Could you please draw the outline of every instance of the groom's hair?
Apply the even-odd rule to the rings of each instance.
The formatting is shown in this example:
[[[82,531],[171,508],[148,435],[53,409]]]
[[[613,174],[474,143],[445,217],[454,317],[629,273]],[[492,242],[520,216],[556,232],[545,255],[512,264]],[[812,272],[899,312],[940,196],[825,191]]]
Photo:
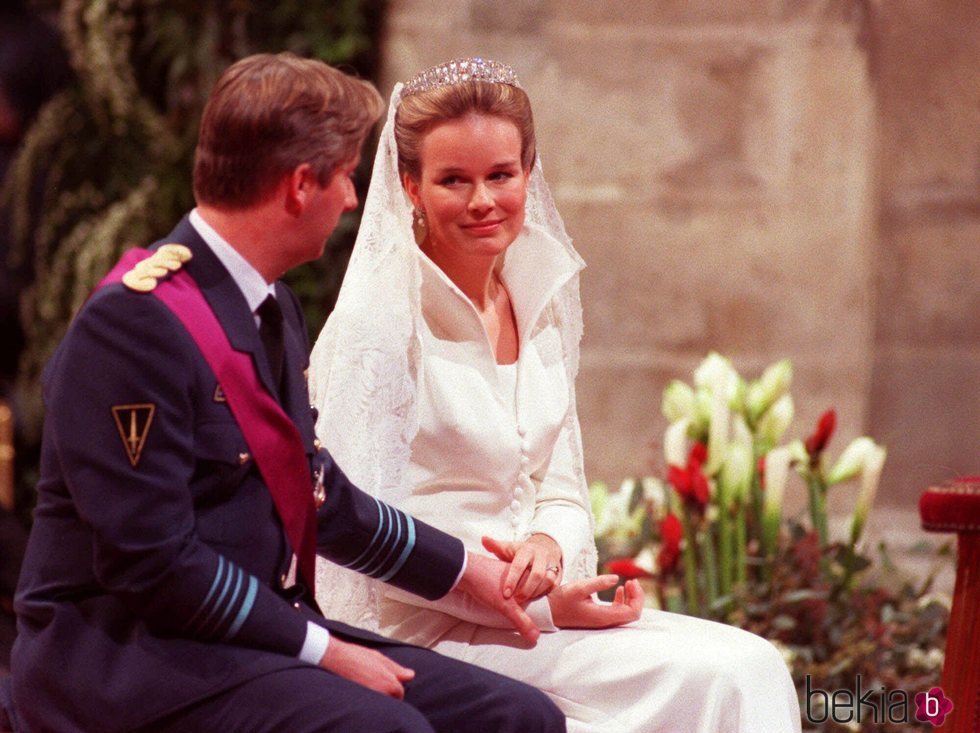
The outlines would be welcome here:
[[[300,165],[308,162],[321,185],[326,185],[337,168],[354,160],[363,142],[382,111],[382,99],[372,84],[339,71],[318,60],[300,58],[290,53],[252,55],[231,65],[218,80],[204,109],[195,156],[193,179],[196,201],[223,208],[243,208],[260,202],[271,194],[282,178]]]

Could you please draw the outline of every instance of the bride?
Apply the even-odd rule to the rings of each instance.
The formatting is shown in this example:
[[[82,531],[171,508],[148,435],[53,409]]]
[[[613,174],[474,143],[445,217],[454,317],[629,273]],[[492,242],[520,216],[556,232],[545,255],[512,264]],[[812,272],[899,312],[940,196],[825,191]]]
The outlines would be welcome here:
[[[319,587],[332,589],[318,600],[327,614],[528,682],[544,690],[567,715],[569,731],[735,733],[790,733],[800,730],[800,712],[793,683],[778,651],[764,639],[729,626],[643,607],[643,593],[634,581],[619,589],[611,606],[591,601],[591,594],[615,582],[608,576],[595,577],[596,558],[574,394],[582,323],[578,277],[583,265],[563,227],[537,161],[530,103],[510,67],[489,60],[469,59],[440,65],[395,88],[379,146],[359,235],[336,307],[313,350],[310,380],[321,440],[357,486],[460,538],[470,551],[483,548],[511,563],[503,591],[523,603],[543,633],[534,647],[520,638],[505,619],[469,606],[461,593],[430,603],[325,562],[318,565]]]

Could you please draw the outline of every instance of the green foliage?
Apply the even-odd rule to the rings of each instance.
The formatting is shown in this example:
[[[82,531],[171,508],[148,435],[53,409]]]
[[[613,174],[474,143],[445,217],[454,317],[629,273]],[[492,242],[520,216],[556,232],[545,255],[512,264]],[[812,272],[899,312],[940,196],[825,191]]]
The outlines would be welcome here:
[[[11,212],[16,257],[32,257],[37,280],[22,302],[28,344],[21,361],[18,384],[26,431],[35,436],[40,423],[39,375],[78,307],[121,252],[164,235],[193,204],[190,186],[193,151],[200,114],[206,97],[220,72],[232,61],[254,52],[286,50],[323,59],[371,78],[375,70],[374,44],[384,0],[277,0],[276,4],[245,0],[62,0],[59,5],[60,23],[76,79],[74,84],[50,100],[32,125],[0,191]],[[334,299],[351,246],[354,227],[348,221],[332,240],[325,260],[292,275],[314,331],[318,330]],[[43,192],[40,210],[30,207],[30,194],[41,184]]]

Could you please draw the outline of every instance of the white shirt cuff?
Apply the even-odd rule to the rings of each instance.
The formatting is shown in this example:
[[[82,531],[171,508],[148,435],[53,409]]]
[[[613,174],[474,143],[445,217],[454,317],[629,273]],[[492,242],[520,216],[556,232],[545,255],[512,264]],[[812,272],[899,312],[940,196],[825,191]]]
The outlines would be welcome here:
[[[468,558],[468,553],[464,548],[464,553],[462,565],[460,570],[449,592],[451,592],[456,589],[463,577],[467,568]]]
[[[328,630],[308,620],[307,625],[307,634],[303,645],[298,655],[299,659],[312,665],[319,665],[328,647],[330,639],[330,634]]]

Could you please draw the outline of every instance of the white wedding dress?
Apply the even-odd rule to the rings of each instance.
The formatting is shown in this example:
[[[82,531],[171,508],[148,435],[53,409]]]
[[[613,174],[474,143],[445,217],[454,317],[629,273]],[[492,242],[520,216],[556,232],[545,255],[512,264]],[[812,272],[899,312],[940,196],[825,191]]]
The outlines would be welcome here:
[[[595,550],[574,398],[581,320],[577,276],[583,264],[568,241],[537,166],[532,177],[525,230],[506,252],[498,270],[512,300],[519,331],[519,358],[515,365],[498,365],[473,304],[404,234],[411,216],[398,186],[390,121],[399,95],[397,87],[379,149],[362,227],[337,307],[313,351],[310,379],[320,438],[356,484],[424,521],[460,538],[469,551],[482,552],[481,536],[520,541],[537,532],[548,534],[562,547],[565,582],[595,575]],[[639,622],[609,630],[558,630],[553,626],[546,598],[532,602],[527,610],[543,632],[534,648],[523,641],[502,617],[478,607],[459,592],[431,603],[321,561],[318,566],[319,601],[326,614],[522,680],[546,692],[567,715],[569,733],[795,733],[802,723],[794,685],[779,652],[766,640],[730,626],[661,611],[645,610]]]

